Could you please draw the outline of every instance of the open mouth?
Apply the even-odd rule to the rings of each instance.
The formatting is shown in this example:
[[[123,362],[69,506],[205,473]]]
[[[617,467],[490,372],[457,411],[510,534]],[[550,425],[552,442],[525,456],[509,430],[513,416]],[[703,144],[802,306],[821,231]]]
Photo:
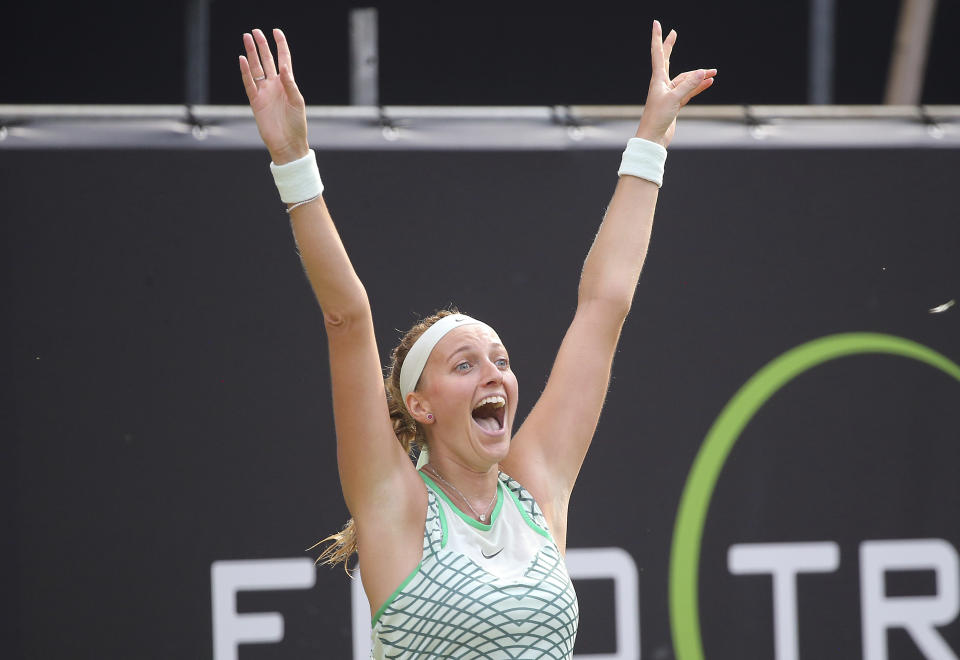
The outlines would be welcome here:
[[[506,407],[506,399],[500,395],[494,395],[483,398],[475,407],[472,412],[472,416],[475,422],[485,431],[489,433],[495,433],[503,429]]]

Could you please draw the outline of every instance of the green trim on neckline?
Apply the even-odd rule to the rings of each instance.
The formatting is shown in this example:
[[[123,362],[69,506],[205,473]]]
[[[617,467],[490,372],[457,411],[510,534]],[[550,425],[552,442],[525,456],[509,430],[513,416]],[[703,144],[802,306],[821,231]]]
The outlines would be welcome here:
[[[443,508],[438,501],[437,506],[442,530],[441,545],[441,550],[446,548],[448,538],[448,525],[445,512]],[[423,471],[417,470],[423,481],[427,484],[428,478]],[[432,490],[428,484],[428,493]]]
[[[381,607],[380,607],[372,618],[371,625],[372,627],[376,625],[380,617],[396,598],[400,593],[419,572],[421,565],[421,561],[403,581],[396,590],[392,593]]]
[[[497,481],[497,500],[491,515],[489,524],[485,524],[476,520],[459,509],[450,499],[434,480],[421,470],[420,472],[421,476],[425,481],[452,509],[464,522],[481,531],[489,531],[496,520],[499,513],[502,507],[503,499],[502,485],[498,476]]]
[[[540,534],[555,544],[549,532],[534,523],[525,509],[522,505],[513,489],[507,489],[515,503],[521,515],[528,525],[536,532]]]
[[[445,549],[448,541],[448,525],[445,512],[442,506],[439,502],[436,505],[438,510],[442,531],[441,546],[441,550]]]

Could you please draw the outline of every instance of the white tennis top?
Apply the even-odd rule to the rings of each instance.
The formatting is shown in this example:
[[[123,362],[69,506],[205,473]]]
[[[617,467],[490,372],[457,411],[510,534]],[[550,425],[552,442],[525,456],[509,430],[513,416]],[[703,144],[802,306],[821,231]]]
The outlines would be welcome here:
[[[578,626],[578,603],[564,561],[547,528],[545,517],[531,495],[509,476],[500,473],[497,499],[489,524],[480,523],[457,508],[430,477],[420,471],[428,492],[428,505],[421,562],[373,617],[372,658],[409,658],[570,659]]]

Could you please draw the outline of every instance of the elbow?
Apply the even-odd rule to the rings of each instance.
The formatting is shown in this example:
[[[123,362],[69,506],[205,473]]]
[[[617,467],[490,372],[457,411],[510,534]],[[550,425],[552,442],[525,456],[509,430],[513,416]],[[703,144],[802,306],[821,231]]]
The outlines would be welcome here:
[[[578,302],[578,313],[583,311],[604,324],[619,328],[623,325],[630,311],[632,304],[632,296],[597,296],[585,297],[581,296]]]
[[[328,334],[339,334],[360,326],[372,324],[372,315],[368,299],[365,291],[361,286],[359,291],[354,295],[339,303],[322,309],[325,327]]]
[[[631,309],[633,300],[634,288],[627,290],[612,289],[598,290],[580,290],[578,300],[578,307],[583,308],[589,307],[597,310],[604,316],[621,323],[625,320]]]
[[[625,297],[621,298],[613,299],[603,301],[603,305],[607,310],[607,315],[620,326],[624,323],[632,307],[632,297]]]

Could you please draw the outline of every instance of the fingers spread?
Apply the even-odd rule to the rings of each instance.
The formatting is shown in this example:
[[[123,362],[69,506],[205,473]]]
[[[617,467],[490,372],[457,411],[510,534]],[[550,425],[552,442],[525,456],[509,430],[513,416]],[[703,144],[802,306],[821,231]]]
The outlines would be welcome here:
[[[675,30],[671,30],[663,43],[663,50],[665,63],[664,64],[664,70],[669,78],[670,57],[677,38],[677,34]]]
[[[242,55],[239,58],[242,81],[249,101],[252,102],[257,94],[257,89],[247,58]]]
[[[684,98],[681,102],[680,106],[682,107],[686,105],[690,100],[699,94],[703,91],[709,88],[713,84],[714,80],[713,78],[706,78],[701,82],[699,86]]]
[[[691,74],[696,73],[693,71],[689,71],[677,75],[676,77],[671,80],[670,84],[671,88],[676,88],[679,83],[683,80],[686,80]],[[711,78],[717,75],[717,69],[712,69],[704,70],[704,78]]]
[[[665,61],[662,37],[662,31],[659,21],[654,20],[653,24],[651,42],[651,51],[652,69],[654,77],[661,77],[665,69]]]
[[[304,101],[293,78],[292,72],[286,64],[281,63],[280,68],[280,78],[289,101],[293,102],[293,105],[303,105]]]
[[[265,36],[261,30],[255,28],[253,35],[258,50],[263,71],[263,74],[270,78],[275,77],[277,72],[272,54],[268,43]]]
[[[259,77],[263,75],[263,69],[261,65],[260,58],[257,52],[253,36],[249,33],[244,33],[243,40],[246,52],[246,58],[249,63],[249,68],[252,73],[253,77]]]
[[[716,73],[716,69],[705,70],[705,76],[691,89],[684,94],[681,101],[681,107],[685,105],[693,98],[711,86],[714,81],[714,76]]]
[[[687,98],[690,93],[699,86],[701,82],[705,79],[705,70],[699,70],[685,72],[677,76],[672,82],[675,92],[683,99]]]
[[[281,29],[275,28],[273,34],[277,46],[278,58],[278,65],[281,73],[285,66],[292,75],[292,61],[288,43]]]

